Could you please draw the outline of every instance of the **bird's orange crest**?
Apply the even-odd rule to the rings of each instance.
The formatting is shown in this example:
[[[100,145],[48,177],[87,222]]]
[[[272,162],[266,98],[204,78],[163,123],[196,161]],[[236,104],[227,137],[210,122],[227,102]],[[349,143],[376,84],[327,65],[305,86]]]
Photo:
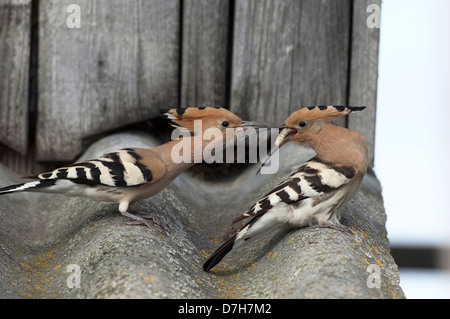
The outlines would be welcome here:
[[[287,118],[286,123],[291,122],[294,118],[296,122],[298,118],[306,121],[311,120],[322,118],[327,119],[331,119],[347,115],[354,111],[360,111],[365,109],[365,106],[358,107],[346,106],[312,106],[308,107],[305,107],[293,113]]]
[[[161,110],[163,114],[167,119],[171,120],[173,126],[185,128],[192,132],[194,129],[194,121],[197,120],[205,121],[223,118],[228,120],[232,120],[236,124],[240,124],[242,120],[230,111],[224,108],[214,107],[187,107],[185,108],[174,108]]]

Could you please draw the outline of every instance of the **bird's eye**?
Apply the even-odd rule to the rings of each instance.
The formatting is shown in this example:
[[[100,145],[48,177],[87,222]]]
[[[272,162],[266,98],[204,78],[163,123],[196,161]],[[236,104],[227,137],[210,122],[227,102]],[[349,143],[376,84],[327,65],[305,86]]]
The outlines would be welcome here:
[[[229,126],[229,122],[228,121],[224,121],[223,123],[222,121],[222,126],[224,127],[228,127]]]
[[[305,127],[306,125],[307,124],[303,121],[302,120],[299,124],[300,127]]]

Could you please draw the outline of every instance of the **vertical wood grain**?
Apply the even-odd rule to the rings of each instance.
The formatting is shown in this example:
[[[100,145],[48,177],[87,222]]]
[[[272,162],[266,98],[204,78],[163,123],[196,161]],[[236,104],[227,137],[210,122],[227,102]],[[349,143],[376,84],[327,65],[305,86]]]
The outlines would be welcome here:
[[[227,74],[229,49],[231,45],[228,40],[231,31],[229,26],[230,4],[230,0],[184,0],[182,12],[182,56],[181,63],[182,69],[181,92],[181,106],[197,106],[208,105],[226,107],[227,99]]]
[[[0,143],[5,145],[24,155],[27,153],[28,145],[28,97],[30,57],[31,5],[31,0],[0,0]]]
[[[40,1],[39,58],[37,145],[37,157],[41,160],[71,160],[81,152],[82,138],[91,135],[157,115],[159,108],[178,103],[180,4],[178,0],[151,1],[141,0],[125,1],[119,0],[99,0],[95,1],[83,0],[48,0]],[[68,28],[66,21],[73,12],[66,12],[68,6],[73,3],[80,6],[80,28]]]
[[[231,110],[253,120],[282,121],[292,112],[304,106],[316,105],[345,104],[347,99],[351,1],[323,1],[307,0],[303,1],[291,0],[278,1],[262,0],[253,0],[249,1],[237,0],[235,12],[233,50],[231,98]]]
[[[157,115],[160,107],[198,105],[226,106],[245,119],[280,122],[290,113],[303,106],[326,104],[367,105],[367,110],[336,122],[366,134],[372,166],[374,155],[379,29],[367,27],[368,4],[381,5],[379,0],[370,1],[332,0],[234,0],[134,0],[130,1],[112,0],[46,0],[35,2],[39,4],[38,100],[36,151],[38,161],[71,161],[82,151],[81,146],[84,138]],[[13,150],[22,156],[27,155],[29,128],[29,89],[31,0],[0,0],[0,141],[2,150]],[[66,21],[71,13],[65,11],[70,4],[80,5],[81,28],[68,28]]]
[[[370,28],[367,24],[367,20],[373,12],[371,11],[367,12],[368,5],[374,4],[381,7],[381,0],[360,0],[354,1],[353,8],[352,36],[351,51],[351,61],[349,91],[349,105],[365,105],[367,108],[360,114],[348,117],[348,127],[363,132],[365,135],[369,151],[369,165],[373,167],[374,163],[374,156],[376,113],[378,66],[379,38],[379,28]]]

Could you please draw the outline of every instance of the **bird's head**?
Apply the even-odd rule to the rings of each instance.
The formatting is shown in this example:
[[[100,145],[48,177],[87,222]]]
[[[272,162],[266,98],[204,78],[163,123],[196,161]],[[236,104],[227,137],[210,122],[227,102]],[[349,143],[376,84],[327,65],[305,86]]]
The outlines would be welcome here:
[[[322,130],[324,126],[328,124],[331,119],[347,115],[353,111],[360,111],[366,108],[363,106],[359,107],[343,106],[313,106],[309,107],[306,107],[292,113],[280,127],[282,129],[279,134],[275,143],[276,146],[280,147],[290,141],[300,143],[304,143],[316,135]]]
[[[258,127],[259,123],[244,121],[230,111],[224,108],[212,107],[188,107],[186,108],[175,108],[162,110],[165,117],[171,120],[174,127],[181,127],[186,129],[193,134],[197,134],[199,129],[203,132],[208,129],[214,128],[225,132],[227,128],[233,128]],[[202,121],[200,126],[200,122],[197,122],[197,126],[195,121]]]

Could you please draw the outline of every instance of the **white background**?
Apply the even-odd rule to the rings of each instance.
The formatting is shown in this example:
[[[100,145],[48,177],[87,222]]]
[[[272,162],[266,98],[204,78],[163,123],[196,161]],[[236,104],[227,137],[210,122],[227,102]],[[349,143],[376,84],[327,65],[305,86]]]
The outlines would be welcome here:
[[[375,171],[382,184],[385,207],[388,217],[387,228],[391,246],[432,246],[449,249],[450,245],[450,63],[450,0],[382,0],[381,17],[375,160]],[[401,286],[407,298],[450,298],[450,270],[434,271],[404,270],[400,269]]]

